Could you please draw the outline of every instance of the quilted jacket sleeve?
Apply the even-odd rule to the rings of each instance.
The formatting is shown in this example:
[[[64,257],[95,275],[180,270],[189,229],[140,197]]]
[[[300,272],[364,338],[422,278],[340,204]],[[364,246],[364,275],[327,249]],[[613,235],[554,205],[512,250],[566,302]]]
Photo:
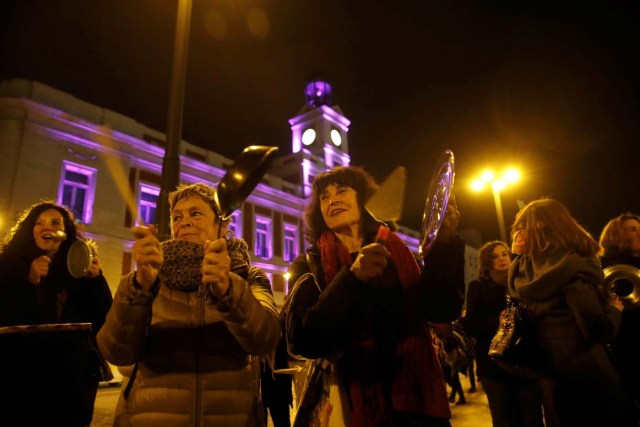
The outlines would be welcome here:
[[[211,298],[212,303],[217,306],[221,316],[228,329],[247,353],[257,355],[268,355],[276,349],[281,332],[276,306],[268,277],[263,271],[255,267],[249,267],[247,280],[237,274],[231,272],[230,277],[232,282],[230,295],[226,296],[222,302]]]
[[[122,279],[115,294],[111,308],[107,315],[105,323],[98,333],[97,340],[100,351],[106,360],[115,365],[120,366],[133,364],[138,360],[150,322],[151,310],[152,303],[157,293],[158,286],[154,287],[153,291],[146,291],[134,285],[134,274],[133,272]]]

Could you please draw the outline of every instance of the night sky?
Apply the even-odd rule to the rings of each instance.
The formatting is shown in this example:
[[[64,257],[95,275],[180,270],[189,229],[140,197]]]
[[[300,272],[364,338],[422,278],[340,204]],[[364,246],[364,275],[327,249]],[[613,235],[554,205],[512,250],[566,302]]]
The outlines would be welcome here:
[[[558,198],[596,237],[607,220],[626,210],[639,211],[638,192],[640,150],[639,63],[640,17],[633,2],[592,1],[570,2],[314,0],[194,0],[183,119],[183,139],[233,158],[248,144],[279,145],[282,154],[291,153],[289,119],[297,114],[304,104],[304,86],[312,75],[326,76],[333,86],[333,100],[352,122],[349,140],[352,163],[364,167],[380,182],[398,165],[407,167],[409,182],[401,223],[417,229],[421,220],[427,189],[436,159],[447,147],[455,153],[456,178],[454,189],[462,215],[461,228],[476,227],[486,240],[499,237],[494,202],[489,191],[478,195],[467,190],[470,182],[485,166],[501,169],[515,164],[523,170],[523,181],[502,193],[507,227],[513,222],[518,200],[529,201],[542,196]],[[177,0],[2,0],[0,59],[0,79],[21,78],[40,81],[89,102],[117,111],[159,131],[165,132]]]

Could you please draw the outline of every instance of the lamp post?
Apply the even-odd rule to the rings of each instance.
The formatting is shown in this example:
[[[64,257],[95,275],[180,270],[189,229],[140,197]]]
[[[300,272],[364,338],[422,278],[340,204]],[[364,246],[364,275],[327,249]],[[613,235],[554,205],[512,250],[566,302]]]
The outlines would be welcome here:
[[[180,167],[179,160],[179,149],[181,137],[184,99],[185,79],[187,62],[192,4],[192,0],[179,0],[178,6],[170,86],[170,94],[167,118],[166,145],[162,168],[160,193],[158,197],[157,211],[158,236],[161,241],[166,240],[170,237],[169,220],[168,194],[175,189],[179,182]]]
[[[496,178],[496,175],[492,171],[488,170],[482,173],[481,178],[473,181],[471,185],[472,190],[479,192],[482,191],[487,184],[491,184],[500,234],[501,241],[507,242],[506,228],[505,224],[501,198],[501,192],[507,185],[518,181],[520,175],[517,170],[512,168],[504,172],[501,178]]]

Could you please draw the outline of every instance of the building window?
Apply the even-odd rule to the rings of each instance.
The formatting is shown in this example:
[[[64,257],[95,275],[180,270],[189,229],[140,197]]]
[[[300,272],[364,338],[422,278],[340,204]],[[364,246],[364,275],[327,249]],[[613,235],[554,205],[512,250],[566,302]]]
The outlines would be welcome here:
[[[230,221],[228,227],[228,231],[231,232],[232,236],[236,238],[242,238],[242,218],[240,212],[234,212],[231,216]]]
[[[255,230],[255,255],[264,259],[271,259],[271,221],[272,220],[260,217],[256,217]]]
[[[63,161],[63,166],[58,193],[58,202],[72,210],[78,221],[85,223],[90,223],[92,218],[93,208],[95,193],[95,186],[97,170],[86,166],[73,163],[67,161]]]
[[[156,224],[156,220],[157,200],[161,190],[158,187],[142,183],[140,184],[139,207],[139,222],[142,224]]]
[[[292,262],[296,258],[298,254],[297,247],[297,227],[289,225],[284,225],[284,248],[283,257],[285,262]]]

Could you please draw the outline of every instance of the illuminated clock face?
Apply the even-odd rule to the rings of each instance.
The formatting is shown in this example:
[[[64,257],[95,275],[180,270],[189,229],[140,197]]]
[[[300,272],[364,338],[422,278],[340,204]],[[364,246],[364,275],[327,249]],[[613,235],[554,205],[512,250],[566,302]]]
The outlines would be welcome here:
[[[304,131],[302,135],[302,143],[306,146],[307,146],[313,143],[316,137],[316,133],[314,129],[310,128]]]
[[[341,136],[338,130],[334,129],[332,129],[330,133],[331,140],[336,147],[340,146],[342,142],[341,137]]]

